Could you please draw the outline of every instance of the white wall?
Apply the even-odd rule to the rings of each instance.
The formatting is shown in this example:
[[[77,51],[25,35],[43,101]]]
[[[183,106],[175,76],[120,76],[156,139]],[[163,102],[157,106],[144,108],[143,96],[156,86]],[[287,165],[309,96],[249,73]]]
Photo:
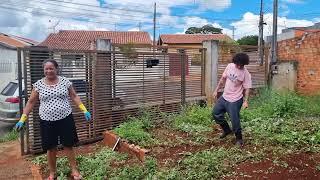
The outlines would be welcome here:
[[[10,49],[6,47],[0,45],[0,92],[3,88],[8,82],[13,80],[17,78],[17,51],[13,49]]]

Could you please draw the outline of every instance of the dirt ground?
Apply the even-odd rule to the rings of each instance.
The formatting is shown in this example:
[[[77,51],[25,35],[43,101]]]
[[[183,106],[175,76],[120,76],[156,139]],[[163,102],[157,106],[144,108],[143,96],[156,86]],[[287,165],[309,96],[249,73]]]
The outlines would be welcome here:
[[[32,164],[30,164],[32,163],[25,158],[28,156],[21,156],[20,153],[20,145],[19,141],[11,141],[13,142],[0,143],[0,180],[19,180],[23,179],[30,180],[28,179],[33,180],[33,178],[32,173],[30,168]],[[94,152],[97,148],[101,147],[101,142],[100,142],[89,145],[80,146],[75,148],[75,152],[77,155],[80,154],[88,154]],[[64,156],[64,152],[59,150],[58,157]],[[43,178],[47,177],[47,173],[44,173]]]
[[[298,153],[296,154],[291,154],[281,157],[276,162],[273,157],[266,158],[259,162],[253,162],[247,161],[239,164],[232,170],[237,174],[223,179],[260,179],[283,180],[291,179],[294,180],[298,179],[315,180],[320,180],[320,171],[315,168],[320,165],[320,153]],[[210,141],[201,145],[194,145],[184,144],[172,147],[160,146],[152,147],[151,155],[157,159],[160,166],[174,166],[183,158],[183,154],[187,152],[195,153],[196,152],[218,146],[227,148],[233,146],[233,142],[214,141]],[[152,132],[152,133],[159,138],[173,140],[178,138],[187,139],[188,137],[186,133],[169,131],[165,129],[158,129]],[[210,134],[207,135],[210,137],[217,137],[221,132],[215,127],[213,127],[214,131]],[[252,151],[253,147],[249,144],[245,145],[243,150],[247,150]]]
[[[235,175],[223,179],[270,179],[274,180],[293,179],[307,179],[313,180],[320,179],[320,171],[315,168],[320,162],[320,154],[312,153],[300,153],[298,154],[290,154],[280,158],[276,163],[272,157],[270,157],[258,162],[244,162],[237,165],[234,169]],[[20,156],[20,148],[18,140],[13,142],[1,143],[0,146],[0,179],[6,180],[11,179],[32,179],[32,175],[30,169],[30,163],[25,158]],[[196,145],[196,146],[184,144],[170,147],[162,146],[157,146],[153,148],[150,155],[156,157],[160,166],[174,166],[177,162],[183,158],[183,154],[187,152],[194,153],[205,149],[209,149],[213,146],[221,146],[228,147],[232,144],[228,142],[225,144],[222,142],[210,144],[210,142],[202,145]],[[173,141],[178,138],[188,139],[187,133],[175,133],[162,129],[157,134],[162,136],[162,138],[170,139]],[[102,141],[94,144],[82,146],[75,149],[76,154],[87,154],[93,152],[102,146]],[[122,162],[125,164],[113,164],[113,166],[118,167],[127,164],[136,164],[140,162],[134,158],[129,158],[128,162]],[[60,151],[58,155],[60,157],[64,155],[63,151]],[[215,132],[209,136],[217,135],[218,132]],[[251,148],[249,144],[245,149],[248,150]],[[46,177],[47,173],[43,173],[43,177]]]
[[[11,141],[13,142],[0,143],[0,179],[7,180],[15,180],[28,179],[32,180],[33,179],[32,174],[30,169],[30,165],[31,165],[25,158],[20,155],[20,145],[19,141]]]

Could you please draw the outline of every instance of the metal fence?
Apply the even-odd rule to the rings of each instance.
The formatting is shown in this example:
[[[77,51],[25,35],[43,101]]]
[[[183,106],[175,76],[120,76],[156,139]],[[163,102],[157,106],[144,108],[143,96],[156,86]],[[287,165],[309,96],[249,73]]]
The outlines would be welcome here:
[[[133,116],[137,114],[142,107],[156,107],[165,112],[174,112],[178,111],[181,105],[187,102],[205,98],[204,89],[204,56],[203,49],[186,49],[177,51],[174,53],[163,47],[157,47],[156,51],[148,47],[141,47],[137,48],[133,47],[129,50],[119,46],[114,48],[110,51],[84,51],[49,49],[38,47],[34,47],[23,49],[23,56],[24,72],[22,73],[24,77],[24,83],[26,88],[25,95],[26,100],[32,89],[32,84],[43,77],[43,71],[42,64],[45,59],[53,59],[58,62],[61,76],[65,76],[71,81],[82,101],[90,112],[92,112],[93,119],[89,124],[85,121],[82,113],[73,104],[73,113],[75,120],[80,143],[84,143],[101,139],[104,131],[115,127],[125,120],[129,115]],[[39,104],[37,104],[30,115],[25,134],[25,138],[22,138],[22,148],[24,153],[35,153],[42,152],[40,132],[39,125],[40,121],[38,113]]]

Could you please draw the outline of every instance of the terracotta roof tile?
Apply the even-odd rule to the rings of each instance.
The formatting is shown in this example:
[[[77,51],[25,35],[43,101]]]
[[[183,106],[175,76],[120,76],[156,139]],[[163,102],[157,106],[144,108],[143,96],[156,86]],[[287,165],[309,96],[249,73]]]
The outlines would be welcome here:
[[[87,31],[67,30],[62,30],[57,33],[49,35],[42,43],[38,44],[40,46],[46,46],[50,48],[68,49],[83,50],[90,50],[91,44],[95,42],[97,38],[106,39],[111,39],[111,42],[115,44],[126,44],[130,43],[137,44],[146,44],[151,45],[151,39],[148,33],[146,32],[130,31],[126,32],[110,31]]]
[[[0,43],[11,48],[14,48],[28,46],[32,44],[29,44],[23,41],[17,40],[19,39],[14,38],[14,36],[12,36],[5,34],[0,33]]]
[[[160,39],[163,44],[196,44],[201,43],[206,40],[232,40],[230,37],[224,34],[165,34],[160,36]]]

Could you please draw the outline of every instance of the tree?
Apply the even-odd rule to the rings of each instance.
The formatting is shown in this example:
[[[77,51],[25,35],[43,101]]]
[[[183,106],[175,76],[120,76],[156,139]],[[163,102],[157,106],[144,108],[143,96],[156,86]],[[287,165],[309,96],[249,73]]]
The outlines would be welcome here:
[[[248,36],[245,36],[240,39],[239,39],[236,41],[240,44],[238,45],[252,45],[257,46],[258,44],[258,36],[256,35],[252,35]]]
[[[186,30],[185,34],[222,34],[222,29],[211,26],[213,25],[208,24],[206,25],[205,25],[201,27],[190,27]]]

